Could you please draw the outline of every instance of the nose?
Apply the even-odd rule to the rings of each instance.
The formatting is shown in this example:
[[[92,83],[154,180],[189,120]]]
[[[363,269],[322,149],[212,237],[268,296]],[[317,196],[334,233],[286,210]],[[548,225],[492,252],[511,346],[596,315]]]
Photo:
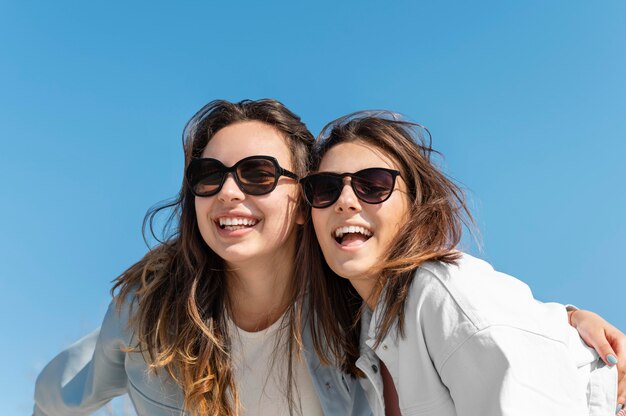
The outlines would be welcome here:
[[[218,199],[222,202],[240,201],[244,199],[245,195],[238,185],[232,173],[228,173],[225,179],[222,187],[217,195]]]
[[[345,176],[341,193],[335,205],[335,211],[339,213],[340,212],[361,212],[361,207],[360,202],[356,196],[352,188],[351,183],[351,178]]]

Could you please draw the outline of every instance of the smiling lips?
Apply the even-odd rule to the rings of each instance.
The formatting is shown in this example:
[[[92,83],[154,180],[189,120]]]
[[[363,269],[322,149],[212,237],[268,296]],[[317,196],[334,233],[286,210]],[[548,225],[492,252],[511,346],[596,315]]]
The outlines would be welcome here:
[[[258,221],[254,218],[234,217],[221,217],[216,220],[216,222],[222,230],[234,231],[247,228],[255,226]]]
[[[355,246],[363,243],[371,237],[373,233],[368,229],[364,227],[360,226],[343,226],[336,229],[333,234],[336,242],[343,246]]]

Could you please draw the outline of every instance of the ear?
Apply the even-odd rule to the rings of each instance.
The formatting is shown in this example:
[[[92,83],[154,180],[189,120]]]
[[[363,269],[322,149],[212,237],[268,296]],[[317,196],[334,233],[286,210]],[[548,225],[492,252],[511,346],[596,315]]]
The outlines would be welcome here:
[[[310,217],[310,209],[308,205],[304,200],[303,195],[300,195],[300,200],[296,207],[295,218],[295,223],[301,226],[305,224]]]
[[[299,208],[297,211],[295,220],[296,224],[300,225],[304,225],[306,222],[306,220],[304,210],[303,208]]]

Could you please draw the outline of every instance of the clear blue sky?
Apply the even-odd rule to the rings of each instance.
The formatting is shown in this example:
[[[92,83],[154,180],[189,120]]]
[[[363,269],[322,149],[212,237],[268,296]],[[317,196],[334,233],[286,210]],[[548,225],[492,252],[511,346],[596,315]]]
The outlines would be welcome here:
[[[98,325],[110,299],[110,281],[147,251],[140,233],[143,214],[152,204],[176,194],[182,178],[181,130],[186,120],[203,104],[213,99],[277,98],[301,115],[315,134],[329,119],[364,108],[389,108],[431,128],[435,148],[445,153],[444,169],[468,189],[483,241],[483,256],[498,268],[529,283],[538,299],[572,303],[599,312],[622,329],[626,330],[624,250],[626,231],[626,3],[622,0],[593,2],[578,0],[505,2],[497,1],[316,2],[303,5],[285,1],[225,2],[112,2],[95,1],[27,2],[1,0],[0,5],[0,222],[0,310],[2,318],[0,397],[4,414],[29,414],[34,380],[39,370],[63,347]]]

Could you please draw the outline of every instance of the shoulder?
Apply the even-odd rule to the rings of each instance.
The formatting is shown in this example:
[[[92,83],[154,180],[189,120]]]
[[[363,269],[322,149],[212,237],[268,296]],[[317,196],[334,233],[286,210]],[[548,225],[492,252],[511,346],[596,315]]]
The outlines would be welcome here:
[[[134,331],[132,327],[132,318],[137,308],[137,299],[134,291],[123,297],[115,296],[111,301],[103,320],[100,330],[100,337],[104,341],[121,344],[125,347],[130,346],[132,337]]]
[[[423,338],[438,364],[443,363],[447,357],[466,342],[480,333],[491,334],[490,328],[498,327],[503,331],[520,331],[561,342],[567,337],[567,322],[565,309],[561,305],[541,303],[534,299],[530,288],[523,282],[511,276],[496,271],[489,263],[463,253],[456,265],[439,262],[428,262],[416,270],[405,308],[407,327],[408,331],[416,331]]]
[[[530,288],[523,282],[511,276],[497,271],[488,263],[482,260],[463,253],[456,264],[448,264],[440,262],[427,262],[416,271],[410,295],[422,298],[429,303],[447,301],[452,302],[461,310],[479,327],[486,325],[493,319],[503,319],[503,312],[534,302]]]
[[[463,253],[456,264],[447,264],[439,262],[427,262],[416,271],[410,294],[410,307],[427,311],[429,310],[441,320],[456,319],[466,321],[478,330],[494,325],[508,325],[531,331],[540,331],[544,324],[546,318],[555,319],[559,325],[565,311],[561,306],[540,304],[534,297],[528,285],[516,278],[497,271],[487,262]]]
[[[465,253],[460,253],[460,258],[453,264],[451,264],[435,261],[425,263],[417,269],[415,279],[425,279],[425,275],[428,275],[453,292],[469,293],[480,294],[480,290],[489,291],[494,289],[501,291],[531,295],[529,287],[523,282],[513,277],[495,270],[492,265],[485,261]]]

